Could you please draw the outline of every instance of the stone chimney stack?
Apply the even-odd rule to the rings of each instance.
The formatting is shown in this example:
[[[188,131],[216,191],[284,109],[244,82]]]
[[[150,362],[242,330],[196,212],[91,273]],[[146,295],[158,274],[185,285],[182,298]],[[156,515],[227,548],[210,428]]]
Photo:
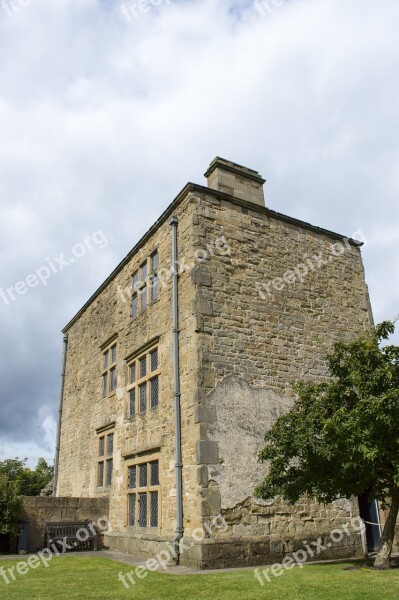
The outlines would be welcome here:
[[[260,206],[265,206],[263,185],[265,181],[258,172],[229,161],[217,156],[211,163],[205,175],[207,179],[209,188],[221,191],[240,199],[248,201]]]

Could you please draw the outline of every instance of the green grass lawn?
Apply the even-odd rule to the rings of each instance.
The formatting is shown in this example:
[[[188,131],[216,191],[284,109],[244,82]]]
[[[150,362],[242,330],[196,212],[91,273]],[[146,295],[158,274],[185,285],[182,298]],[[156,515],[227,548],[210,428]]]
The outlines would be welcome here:
[[[46,600],[50,599],[73,600],[107,600],[126,599],[161,600],[213,599],[244,600],[266,599],[271,600],[391,600],[399,598],[399,569],[386,572],[375,572],[370,569],[353,564],[325,565],[312,565],[287,571],[280,577],[274,578],[262,588],[255,578],[252,570],[204,575],[172,575],[157,573],[149,573],[147,577],[129,589],[125,589],[118,578],[119,572],[128,573],[133,567],[101,558],[72,556],[52,559],[47,569],[42,565],[22,576],[17,574],[17,580],[8,584],[0,576],[0,600]],[[16,565],[17,561],[0,561],[0,567],[7,569]]]

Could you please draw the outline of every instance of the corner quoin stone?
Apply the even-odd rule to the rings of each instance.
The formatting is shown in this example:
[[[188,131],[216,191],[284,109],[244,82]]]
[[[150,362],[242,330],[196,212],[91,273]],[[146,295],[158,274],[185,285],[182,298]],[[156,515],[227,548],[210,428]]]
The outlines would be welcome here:
[[[197,464],[216,464],[219,460],[219,446],[217,442],[211,441],[197,441],[196,450]]]

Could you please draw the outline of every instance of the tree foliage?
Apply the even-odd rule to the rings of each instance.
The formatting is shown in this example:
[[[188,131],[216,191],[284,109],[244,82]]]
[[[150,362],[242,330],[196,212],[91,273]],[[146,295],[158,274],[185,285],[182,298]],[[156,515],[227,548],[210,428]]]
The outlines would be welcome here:
[[[21,506],[21,499],[17,492],[15,483],[7,479],[7,478],[4,474],[0,472],[0,534],[11,534],[17,532],[17,522],[18,516]]]
[[[53,477],[53,467],[47,464],[45,458],[40,458],[36,466],[33,470],[26,466],[27,459],[21,460],[17,458],[0,461],[0,533],[6,534],[16,532],[18,525],[18,516],[21,506],[21,496],[35,496],[39,495],[42,489],[50,482]]]
[[[388,339],[395,329],[394,322],[386,321],[351,342],[338,341],[327,355],[330,379],[323,383],[301,382],[295,385],[297,399],[291,410],[279,419],[265,437],[266,445],[258,456],[261,461],[269,461],[269,473],[255,491],[256,496],[266,499],[280,495],[293,504],[303,495],[307,494],[323,502],[329,502],[340,497],[369,493],[369,500],[378,499],[384,505],[388,502],[393,510],[399,502],[399,347],[392,345],[381,346],[381,342]],[[384,545],[384,531],[381,549]],[[389,537],[394,537],[391,530]]]

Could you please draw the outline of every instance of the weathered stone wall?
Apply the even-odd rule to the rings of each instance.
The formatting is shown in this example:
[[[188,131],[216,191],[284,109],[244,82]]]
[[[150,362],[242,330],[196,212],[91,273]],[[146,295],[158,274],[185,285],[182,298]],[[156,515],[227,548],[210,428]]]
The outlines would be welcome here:
[[[306,228],[262,210],[253,210],[246,205],[204,193],[198,196],[198,222],[196,228],[196,243],[201,246],[209,239],[224,236],[230,248],[229,255],[215,257],[201,268],[202,283],[198,287],[200,302],[208,308],[199,318],[198,326],[202,358],[199,385],[200,393],[201,444],[207,444],[211,451],[200,463],[204,514],[224,514],[229,529],[223,533],[217,532],[208,541],[203,556],[204,564],[210,560],[223,566],[240,562],[255,564],[269,561],[267,557],[281,555],[311,536],[323,535],[347,522],[349,513],[332,506],[322,507],[312,502],[304,502],[294,508],[277,501],[264,505],[252,497],[254,487],[263,479],[266,467],[257,463],[256,456],[263,444],[263,436],[280,414],[289,409],[293,400],[292,383],[300,379],[322,380],[327,374],[322,347],[328,347],[339,337],[347,338],[363,331],[371,324],[367,290],[359,247],[348,241],[341,243],[339,237]],[[334,553],[349,556],[361,552],[361,536],[346,537]],[[308,272],[300,281],[292,282],[294,269],[308,261]],[[357,515],[357,501],[351,507],[352,514]],[[276,288],[267,284],[277,277]]]
[[[331,505],[324,508],[317,504],[304,502],[298,504],[294,507],[289,507],[279,500],[266,504],[249,498],[231,510],[223,512],[228,527],[226,533],[220,533],[206,540],[202,549],[201,568],[221,568],[237,566],[252,566],[279,563],[288,555],[292,556],[295,552],[301,551],[301,561],[306,553],[306,562],[363,556],[363,551],[361,535],[351,525],[350,511],[340,510]],[[324,547],[317,554],[318,541]],[[331,531],[335,537],[336,542],[331,537]],[[313,553],[306,550],[310,547]],[[342,529],[342,539],[340,533]]]
[[[109,506],[108,498],[67,498],[45,497],[24,497],[22,507],[20,518],[28,523],[28,551],[36,551],[42,549],[45,541],[45,522],[63,522],[68,521],[75,522],[88,520],[97,522],[104,518],[108,518]]]
[[[111,548],[114,540],[117,547],[142,536],[157,543],[161,540],[171,541],[174,535],[176,510],[172,343],[172,280],[166,274],[172,267],[170,214],[132,258],[68,330],[68,340],[58,488],[58,496],[108,496],[110,500],[110,520],[112,531],[106,538]],[[182,431],[184,510],[186,532],[200,524],[199,513],[200,498],[195,465],[196,441],[199,437],[199,425],[194,423],[194,409],[198,364],[198,353],[195,341],[195,288],[192,282],[192,268],[188,269],[179,276],[180,325],[180,348]],[[160,526],[155,530],[137,531],[127,526],[127,473],[126,460],[138,453],[150,452],[155,449],[159,454],[161,498]],[[159,408],[129,419],[127,411],[128,395],[126,390],[128,373],[125,358],[155,338],[159,338],[160,363],[161,364]],[[130,316],[130,302],[132,291],[132,274],[151,253],[158,248],[160,271],[164,285],[160,286],[159,299],[135,319]],[[96,430],[115,422],[113,486],[99,491],[97,487],[98,439]],[[189,266],[195,265],[192,237],[195,204],[188,195],[173,213],[179,218],[178,233],[179,259]],[[117,392],[109,398],[102,398],[101,387],[102,357],[101,344],[117,333]]]
[[[188,267],[179,277],[181,390],[185,548],[181,562],[192,567],[204,567],[273,562],[307,541],[324,535],[346,523],[351,513],[357,515],[357,504],[323,507],[310,501],[291,508],[277,499],[265,504],[252,498],[253,489],[265,473],[265,466],[257,464],[256,455],[262,446],[264,433],[293,402],[292,383],[301,377],[321,380],[327,375],[322,346],[329,346],[334,339],[357,334],[370,324],[369,305],[359,247],[346,241],[343,254],[335,257],[332,248],[340,238],[316,231],[241,201],[229,201],[227,196],[198,188],[189,190],[173,211],[179,218],[179,256]],[[111,548],[153,555],[166,548],[174,537],[176,506],[175,496],[171,279],[160,290],[159,300],[133,321],[130,316],[131,275],[148,255],[158,248],[161,268],[171,267],[171,232],[166,218],[68,330],[69,341],[67,357],[58,490],[60,496],[107,496],[110,500],[111,531],[104,540]],[[161,512],[160,527],[151,531],[127,527],[126,459],[155,449],[160,456]],[[125,358],[157,337],[161,354],[161,392],[158,410],[127,419],[127,371]],[[100,490],[96,487],[98,443],[97,429],[115,423],[114,476],[112,489]],[[118,354],[118,387],[113,397],[101,398],[101,344],[117,334]],[[361,553],[360,537],[347,535],[341,542],[328,549],[328,556],[350,556]],[[221,513],[228,527],[207,532],[203,543],[192,538],[193,531]],[[313,262],[302,282],[285,283],[283,274],[308,260]],[[256,287],[278,277],[282,278],[270,297],[261,285],[262,296]],[[224,237],[230,252],[213,252],[215,241]],[[206,250],[206,258],[197,259],[201,250]],[[127,290],[124,301],[118,291]]]

